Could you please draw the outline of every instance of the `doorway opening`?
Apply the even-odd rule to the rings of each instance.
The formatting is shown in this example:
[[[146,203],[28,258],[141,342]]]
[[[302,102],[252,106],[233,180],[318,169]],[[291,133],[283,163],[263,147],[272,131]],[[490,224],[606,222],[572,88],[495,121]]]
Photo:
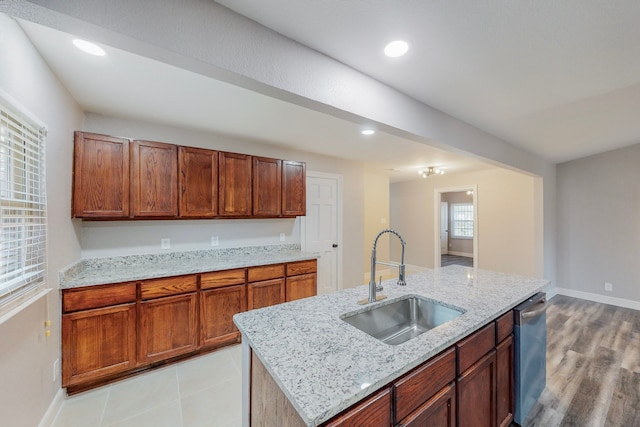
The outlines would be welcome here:
[[[477,185],[435,189],[434,218],[434,235],[439,236],[439,239],[434,239],[434,267],[441,267],[454,264],[472,267],[478,267],[478,240]]]

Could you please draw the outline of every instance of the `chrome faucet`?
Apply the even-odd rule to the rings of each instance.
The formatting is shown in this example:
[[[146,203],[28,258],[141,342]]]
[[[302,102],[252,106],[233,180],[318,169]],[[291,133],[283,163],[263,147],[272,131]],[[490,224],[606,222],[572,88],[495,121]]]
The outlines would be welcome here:
[[[397,284],[401,286],[406,286],[405,275],[405,268],[404,259],[405,241],[398,232],[390,229],[386,229],[379,232],[374,241],[371,258],[371,273],[369,285],[369,298],[358,302],[361,304],[365,304],[374,302],[387,298],[383,295],[376,295],[376,291],[382,291],[382,286],[377,287],[375,279],[376,264],[378,263],[376,260],[376,253],[377,241],[383,234],[388,233],[396,235],[400,240],[402,247],[401,258],[401,262],[399,265],[387,263],[380,263],[386,265],[397,266],[399,269],[399,276]]]

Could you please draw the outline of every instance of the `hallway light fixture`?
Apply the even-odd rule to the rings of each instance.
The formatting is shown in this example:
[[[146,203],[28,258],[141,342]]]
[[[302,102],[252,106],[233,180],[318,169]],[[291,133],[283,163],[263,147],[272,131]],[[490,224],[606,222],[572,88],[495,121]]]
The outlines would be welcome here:
[[[423,176],[422,177],[422,178],[426,178],[433,175],[442,175],[445,173],[444,170],[437,168],[433,167],[429,167],[426,169],[422,169],[418,171],[419,175]]]

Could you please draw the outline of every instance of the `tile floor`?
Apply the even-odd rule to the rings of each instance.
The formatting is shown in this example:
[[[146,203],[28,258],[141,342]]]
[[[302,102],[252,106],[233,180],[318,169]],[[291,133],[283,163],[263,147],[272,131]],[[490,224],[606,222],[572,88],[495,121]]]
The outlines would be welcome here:
[[[241,346],[236,345],[177,364],[166,367],[90,391],[67,398],[51,427],[236,427],[241,425]]]

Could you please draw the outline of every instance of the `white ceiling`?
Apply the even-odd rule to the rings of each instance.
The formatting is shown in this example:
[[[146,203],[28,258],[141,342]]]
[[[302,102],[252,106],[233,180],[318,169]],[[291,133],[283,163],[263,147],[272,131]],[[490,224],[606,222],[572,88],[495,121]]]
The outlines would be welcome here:
[[[72,45],[73,35],[24,20],[17,21],[50,67],[84,110],[119,117],[125,117],[231,135],[306,151],[363,162],[368,170],[389,176],[392,182],[419,179],[418,170],[430,166],[441,167],[451,174],[486,169],[492,167],[486,163],[379,131],[373,136],[361,136],[362,124],[357,124],[282,101],[192,72],[108,46],[104,46],[108,53],[105,57],[94,57],[81,52]]]
[[[463,0],[441,1],[409,0],[351,0],[329,1],[307,0],[216,0],[221,4],[284,35],[353,67],[421,101],[553,162],[560,162],[640,142],[640,0],[546,0],[524,1],[502,0]],[[399,38],[407,40],[411,47],[407,55],[397,60],[383,58],[382,48],[388,42]]]

